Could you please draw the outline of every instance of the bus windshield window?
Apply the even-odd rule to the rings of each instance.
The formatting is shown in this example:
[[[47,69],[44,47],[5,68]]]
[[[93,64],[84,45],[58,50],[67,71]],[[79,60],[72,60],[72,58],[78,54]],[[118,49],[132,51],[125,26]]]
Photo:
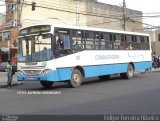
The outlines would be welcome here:
[[[51,47],[51,34],[45,34],[41,35],[28,36],[20,38],[19,39],[19,49],[18,60],[21,61],[28,62],[32,62],[43,61],[52,59],[53,55]]]

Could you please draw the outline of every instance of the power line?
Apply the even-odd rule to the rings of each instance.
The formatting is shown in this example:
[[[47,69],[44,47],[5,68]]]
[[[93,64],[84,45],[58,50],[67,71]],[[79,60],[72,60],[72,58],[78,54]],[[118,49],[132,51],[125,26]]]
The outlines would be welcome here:
[[[44,1],[43,2],[38,2],[37,4],[39,4],[40,6],[45,6],[45,7],[52,7],[52,8],[63,9],[63,10],[66,10],[66,9],[71,11],[77,11],[75,9],[73,9],[75,5],[75,3],[72,2],[73,5],[70,4],[70,6],[67,5],[65,5],[65,7],[61,7],[61,6],[64,6],[64,4],[59,4],[59,3],[58,4],[57,3],[56,4],[54,3],[54,6],[53,5],[51,5],[51,3],[53,4],[53,2],[46,2],[44,3]],[[101,13],[100,13],[101,15],[106,15],[106,16],[121,17],[122,16],[108,15],[108,14],[104,14],[104,12],[102,10]],[[88,11],[83,11],[79,9],[79,12],[81,12],[81,13],[84,12],[84,13],[88,13]],[[97,11],[93,13],[98,14],[99,11],[98,12]],[[57,7],[57,6],[60,6],[60,7]],[[116,12],[119,12],[119,11],[116,11]],[[48,5],[47,3],[49,3]],[[68,3],[68,2],[65,2]],[[71,9],[71,8],[73,8]],[[39,0],[38,0],[39,1]],[[91,13],[91,12],[90,12]],[[97,13],[96,12],[97,12]],[[102,14],[103,13],[103,14]]]
[[[142,13],[145,14],[160,14],[160,12],[151,12],[149,13]]]
[[[90,11],[90,13],[86,11],[80,11],[81,13],[79,14],[89,15],[90,14],[91,16],[91,14],[97,17],[104,17],[105,15],[105,18],[113,18],[111,19],[117,18],[115,19],[120,18],[122,17],[120,16],[114,16],[106,14],[101,14],[97,16],[95,15],[98,13],[92,13],[94,12],[91,13]],[[56,6],[54,6],[49,5],[50,7],[49,6],[48,8],[48,4],[46,8],[46,4],[41,4],[38,6],[35,7],[39,7],[43,8],[41,7],[49,9],[54,9],[59,11],[70,12],[71,13],[75,13],[75,10],[76,9],[72,9],[66,10],[64,8],[62,9],[56,8],[58,7],[54,8],[52,8]],[[33,4],[29,4],[27,5],[31,5]],[[70,10],[74,10],[74,11],[70,11]],[[49,3],[51,3],[50,1]],[[14,4],[16,4],[15,2]],[[48,2],[47,1],[47,3],[48,3]],[[72,3],[73,3],[73,2],[72,1]],[[57,4],[56,5],[57,7]],[[59,3],[59,5],[60,5],[60,4]],[[44,7],[44,5],[45,5],[45,6]],[[116,10],[116,12],[117,12],[117,11]],[[85,13],[82,13],[83,12]],[[86,13],[87,13],[88,14],[86,14]],[[106,17],[107,16],[109,17]]]
[[[7,4],[0,4],[0,6],[4,6],[11,5],[16,5],[16,3],[9,3]]]
[[[79,13],[79,14],[91,16],[101,17],[106,18],[118,19],[119,21],[120,17],[109,17],[101,15],[97,15],[92,13]],[[52,10],[56,10],[64,12],[73,13],[77,13],[74,11],[63,10],[56,8],[48,7],[42,6],[38,5],[40,6],[37,5],[36,7],[44,8]],[[144,23],[140,22],[145,25],[154,26],[146,23]],[[131,20],[134,21],[136,20]],[[139,22],[138,20],[137,22]],[[126,20],[126,19],[125,18],[125,20]]]
[[[93,24],[89,24],[90,26],[93,25],[97,25],[109,23],[114,22],[118,22],[120,20],[117,20],[113,21],[101,22]]]
[[[44,6],[40,5],[36,5],[36,7],[43,8],[51,10],[55,10],[63,12],[72,13],[74,13],[75,15],[76,11],[65,10],[57,8],[49,7]],[[93,13],[86,13],[88,12],[84,13],[80,12],[78,13],[82,15],[94,16],[98,17],[109,18],[115,19],[119,18],[115,16],[116,17],[109,17],[102,15],[97,15]],[[27,5],[31,5],[33,4],[29,4]]]
[[[90,15],[98,17],[109,18],[115,19],[119,19],[122,17],[120,16],[116,16],[110,17],[112,16],[108,17],[105,17],[109,15],[105,14],[96,15],[96,13],[87,13],[89,14],[84,13],[80,13],[78,14],[86,15]],[[124,25],[123,23],[124,29],[126,25],[125,25],[127,21],[129,18],[130,17],[126,17],[126,9],[125,11],[126,7],[125,9],[126,5],[125,7],[125,1],[123,2],[124,6],[123,4],[124,7],[123,10],[125,14],[123,16]],[[36,7],[41,7],[45,8],[54,9],[54,8],[45,7],[44,5],[47,5],[45,4],[38,3],[41,5]],[[72,11],[72,12],[71,11],[61,10],[58,8],[56,9],[59,9],[61,11],[67,12],[76,13]],[[135,17],[131,17],[134,18],[139,18],[144,16],[133,16]],[[49,5],[51,7],[55,7],[50,5]],[[87,11],[82,11],[85,12]],[[51,3],[50,1],[49,3]],[[57,4],[56,5],[57,7]],[[72,10],[73,10],[73,9],[72,8]]]
[[[107,14],[103,14],[97,15],[97,13],[84,11],[79,11],[79,14],[84,15],[98,17],[109,18],[110,19],[123,20],[119,18],[123,18],[120,16],[111,16]],[[65,12],[71,13],[75,13],[76,15],[76,13],[75,9],[70,9],[68,10],[69,9],[65,10],[64,6],[63,9],[57,8],[58,7],[54,8],[56,7],[51,5],[47,6],[46,5],[48,4],[42,4],[38,3],[41,5],[36,5],[36,7],[43,8],[51,10],[55,10]],[[144,16],[134,16],[136,17],[131,17],[134,18],[139,18]],[[124,17],[126,22],[126,17],[127,16],[123,17],[124,20]],[[33,5],[28,3],[27,3],[27,5]],[[48,2],[46,3],[50,3],[52,2]],[[153,16],[151,17],[155,17],[157,16]],[[159,17],[158,15],[157,17]],[[135,21],[134,19],[133,21]],[[149,25],[148,23],[147,25]],[[152,26],[151,24],[150,26]]]
[[[145,16],[147,15],[139,16],[128,16],[128,18],[151,18],[160,17],[160,13],[159,15],[157,14],[158,15],[153,15]]]
[[[41,0],[34,0],[34,1],[37,1],[38,3],[40,3],[44,5],[44,4],[47,4],[47,7],[48,5],[50,6],[52,4],[56,5],[54,7],[57,7],[58,4],[59,6],[64,6],[65,3],[65,7],[68,9],[71,6],[73,8],[74,5],[75,5],[75,2],[72,1],[77,1],[77,0],[70,1],[71,4],[70,4],[70,6],[68,6],[68,2],[63,1],[62,5],[61,2],[59,2],[59,0],[58,1],[57,0],[54,0],[54,1],[57,1],[57,2],[45,2]],[[116,12],[122,12],[122,11],[117,11],[117,10],[115,10]],[[57,2],[59,3],[57,4]],[[92,1],[91,3],[93,3]],[[48,3],[48,4],[47,3]],[[56,4],[55,4],[56,3]],[[67,6],[66,5],[67,5]],[[72,6],[71,5],[72,5]],[[120,8],[120,7],[119,7]]]
[[[140,17],[159,17],[159,15],[155,15],[155,16],[133,16],[131,18],[140,18]],[[57,7],[57,5],[59,5],[62,6],[62,4],[55,4],[56,6],[51,6],[51,5],[49,5],[50,7]],[[52,3],[53,4],[53,2],[45,2],[43,1],[43,3],[48,3],[48,4],[51,4]],[[15,2],[7,2],[12,4],[13,3],[13,4],[17,4]],[[101,16],[104,15],[104,16],[108,16],[108,14],[101,14]],[[40,6],[47,5],[48,6],[47,4],[41,4],[42,2],[40,4]],[[112,16],[112,17],[121,17],[121,16]],[[41,1],[41,0],[35,0],[35,1]],[[81,11],[81,12],[87,12],[87,11]],[[146,14],[152,14],[152,13],[146,13]],[[66,6],[67,8],[68,9],[69,6]],[[70,9],[70,10],[75,10],[75,9]],[[0,0],[0,1],[4,1],[4,0]],[[56,0],[54,1],[60,2]],[[75,4],[74,2],[71,2],[72,3]],[[65,3],[68,3],[68,2],[65,2]],[[63,9],[64,9],[64,6]],[[118,12],[118,11],[115,11]],[[64,3],[64,2],[63,2]],[[31,4],[30,4],[31,5]],[[62,7],[61,8],[62,8]],[[93,14],[93,13],[92,14]],[[96,14],[96,13],[95,13]],[[159,13],[160,14],[160,13]],[[110,15],[111,16],[111,15]]]
[[[62,8],[62,7],[57,7],[57,5],[59,5],[62,6],[62,4],[54,4],[55,6],[50,5],[52,3],[53,4],[53,2],[45,2],[45,3],[48,3],[48,4],[44,4],[44,2],[41,2],[39,3],[40,4],[40,6],[49,6],[49,7],[55,7],[58,8],[58,9],[61,8],[61,9],[66,9],[64,7]],[[130,18],[159,17],[159,16],[139,16],[138,14],[137,16],[130,16]],[[69,8],[69,6],[66,6],[66,8],[67,10],[74,10],[75,11],[75,9],[68,9]],[[105,16],[112,16],[112,15],[108,15],[108,14],[100,14]],[[88,12],[88,11],[81,11],[79,10],[80,12]],[[113,17],[121,17],[121,16],[115,16],[113,15]],[[126,15],[123,18],[127,18]],[[36,1],[41,1],[41,0],[36,0]],[[74,2],[72,2],[75,5],[75,3]],[[125,10],[125,14],[126,14],[126,10]],[[124,13],[124,10],[122,12]],[[119,11],[116,11],[116,12],[119,12]],[[64,2],[67,3],[67,2]],[[125,3],[124,3],[125,4]],[[49,5],[48,4],[49,4]],[[96,13],[95,14],[96,14]],[[125,20],[125,19],[124,20]]]

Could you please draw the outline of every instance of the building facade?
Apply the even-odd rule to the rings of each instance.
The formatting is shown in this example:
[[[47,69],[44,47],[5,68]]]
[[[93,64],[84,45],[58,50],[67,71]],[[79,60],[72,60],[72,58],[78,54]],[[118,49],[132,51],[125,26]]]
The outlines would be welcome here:
[[[155,44],[155,53],[159,55],[160,55],[160,30],[156,30],[155,33],[155,41],[156,39]]]
[[[17,46],[18,40],[17,42],[18,32],[19,28],[29,26],[27,25],[52,23],[59,24],[65,24],[79,26],[85,26],[110,29],[123,30],[130,31],[134,31],[138,32],[142,30],[142,19],[137,17],[138,16],[142,16],[142,12],[121,7],[97,2],[97,0],[56,0],[52,1],[48,0],[44,1],[40,0],[32,1],[34,0],[5,0],[6,2],[6,23],[2,30],[1,28],[0,31],[0,43],[1,47],[0,54],[1,54],[0,58],[0,62],[5,61],[9,58],[15,57],[17,52]]]
[[[142,29],[142,19],[140,18],[135,18],[138,16],[142,16],[142,12],[134,10],[128,9],[121,7],[113,5],[106,4],[97,2],[86,2],[86,12],[87,10],[89,14],[90,13],[94,15],[95,16],[87,16],[87,26],[91,26],[101,28],[113,29],[118,30],[133,31],[140,32]],[[125,26],[125,30],[124,28]]]
[[[2,25],[5,23],[5,15],[1,13],[0,14],[0,25]],[[0,26],[1,29],[2,26]]]
[[[160,30],[151,30],[146,33],[149,33],[152,41],[152,48],[153,52],[157,55],[160,55]]]
[[[115,29],[120,30],[124,30],[124,25],[126,29],[126,31],[141,31],[142,29],[142,19],[137,17],[138,16],[142,16],[142,12],[134,10],[129,9],[125,9],[125,10],[121,7],[113,5],[106,4],[98,2],[95,0],[63,0],[63,3],[62,0],[51,1],[47,0],[45,2],[40,0],[36,0],[35,5],[35,10],[32,10],[32,5],[33,1],[31,0],[27,0],[25,4],[23,6],[21,14],[21,23],[22,27],[24,27],[28,25],[42,23],[56,23],[74,25],[81,26],[85,26],[101,28]]]
[[[16,8],[16,4],[14,0],[8,0],[4,1],[6,2],[6,13],[4,17],[4,22],[0,24],[1,28],[0,26],[0,62],[5,62],[9,59],[16,58],[17,54],[17,46],[18,40],[17,42],[18,33],[18,29],[14,22],[15,22],[17,14],[15,13],[17,13]]]

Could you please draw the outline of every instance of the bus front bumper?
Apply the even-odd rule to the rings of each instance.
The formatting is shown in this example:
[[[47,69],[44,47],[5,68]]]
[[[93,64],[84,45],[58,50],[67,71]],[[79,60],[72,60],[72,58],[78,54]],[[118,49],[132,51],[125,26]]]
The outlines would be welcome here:
[[[17,76],[17,80],[20,81],[58,81],[59,80],[56,74],[54,74],[51,72],[47,74],[43,74],[31,75],[27,75],[18,73]]]

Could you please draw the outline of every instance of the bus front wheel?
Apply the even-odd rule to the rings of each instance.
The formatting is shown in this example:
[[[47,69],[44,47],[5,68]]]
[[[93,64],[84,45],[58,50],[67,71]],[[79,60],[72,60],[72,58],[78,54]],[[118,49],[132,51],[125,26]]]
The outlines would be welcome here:
[[[129,64],[127,70],[127,72],[125,73],[121,73],[120,75],[122,79],[129,79],[133,78],[134,72],[134,70],[133,65]]]
[[[75,69],[74,69],[72,73],[71,79],[68,83],[69,86],[73,88],[79,87],[80,86],[82,82],[82,77],[83,79],[82,74],[80,71],[81,70]]]
[[[54,82],[46,81],[40,81],[41,85],[46,88],[51,88]]]

